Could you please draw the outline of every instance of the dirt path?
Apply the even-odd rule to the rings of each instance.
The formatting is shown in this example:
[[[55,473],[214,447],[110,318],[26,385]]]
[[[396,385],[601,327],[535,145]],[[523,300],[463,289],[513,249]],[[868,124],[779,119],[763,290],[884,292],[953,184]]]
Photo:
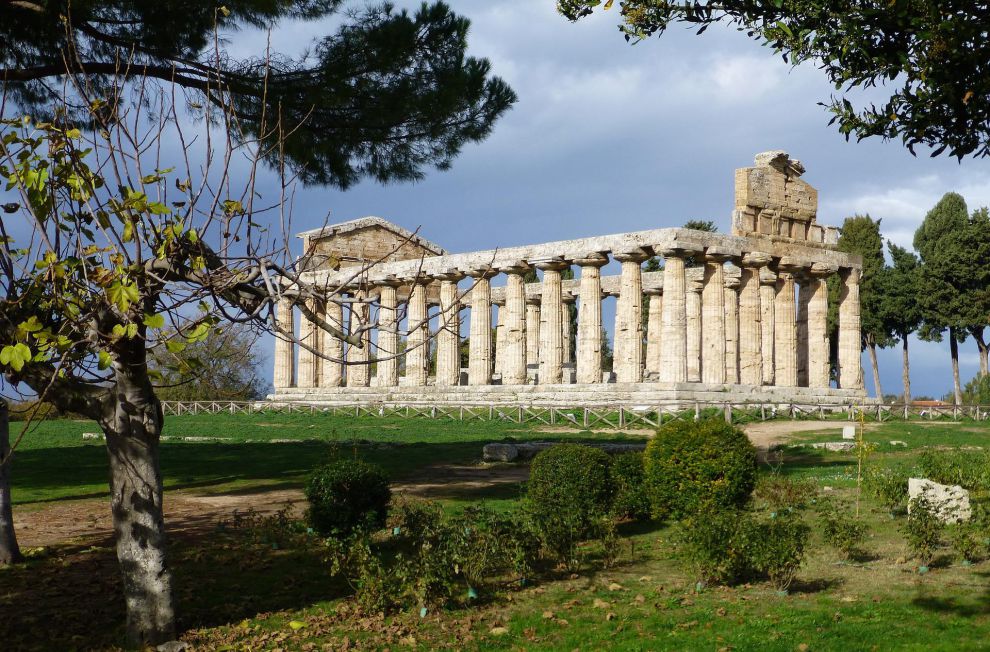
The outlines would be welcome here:
[[[742,428],[754,445],[760,448],[767,449],[773,445],[786,443],[792,438],[788,435],[810,432],[834,432],[837,439],[841,439],[843,426],[857,426],[857,422],[797,421],[767,421],[748,424]]]

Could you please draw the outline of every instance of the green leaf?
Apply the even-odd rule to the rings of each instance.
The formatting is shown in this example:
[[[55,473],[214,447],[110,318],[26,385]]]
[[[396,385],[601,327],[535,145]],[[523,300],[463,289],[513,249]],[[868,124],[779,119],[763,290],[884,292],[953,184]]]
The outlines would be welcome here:
[[[180,353],[186,349],[187,345],[183,342],[169,340],[166,343],[166,347],[168,351],[174,354]]]
[[[106,351],[101,350],[98,354],[98,367],[100,370],[104,370],[110,367],[112,360],[110,354]]]
[[[8,365],[15,371],[20,371],[26,363],[32,359],[32,353],[30,347],[23,343],[18,343],[14,345],[8,345],[0,349],[0,364]]]
[[[165,319],[163,315],[159,314],[153,315],[145,314],[143,322],[145,326],[149,328],[158,329],[162,328],[165,324]]]

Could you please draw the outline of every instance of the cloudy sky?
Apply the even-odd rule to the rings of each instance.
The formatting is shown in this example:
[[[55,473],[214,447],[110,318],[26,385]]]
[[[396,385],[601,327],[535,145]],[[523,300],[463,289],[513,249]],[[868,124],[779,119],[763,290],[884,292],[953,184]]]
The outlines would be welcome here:
[[[913,157],[897,142],[848,142],[827,123],[830,116],[816,103],[828,99],[834,90],[815,67],[791,68],[768,50],[731,29],[711,28],[702,37],[678,27],[662,38],[629,46],[617,31],[615,10],[572,25],[556,14],[553,0],[475,0],[451,2],[456,11],[471,18],[470,53],[491,59],[494,71],[514,88],[520,99],[486,142],[466,148],[449,172],[432,172],[420,183],[386,186],[366,183],[346,192],[309,187],[298,194],[293,211],[296,232],[343,220],[375,214],[419,232],[454,252],[684,224],[687,219],[714,220],[721,230],[728,231],[733,198],[733,170],[750,164],[755,152],[783,148],[806,165],[805,179],[820,190],[819,223],[838,225],[849,214],[864,213],[881,218],[885,237],[907,247],[926,211],[948,190],[960,191],[972,207],[990,204],[990,161]],[[914,394],[940,395],[952,388],[947,346],[911,341]],[[325,24],[285,24],[273,36],[274,49],[292,52],[329,28]],[[900,351],[883,351],[880,372],[886,393],[900,392]],[[978,370],[975,344],[965,343],[961,367],[964,382]],[[259,35],[241,34],[232,39],[235,50],[249,51]]]

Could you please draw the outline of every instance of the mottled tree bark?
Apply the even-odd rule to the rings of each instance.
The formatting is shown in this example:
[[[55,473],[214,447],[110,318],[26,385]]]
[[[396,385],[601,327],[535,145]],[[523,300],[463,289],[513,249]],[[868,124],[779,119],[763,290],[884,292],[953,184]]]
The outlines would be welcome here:
[[[123,577],[123,588],[127,611],[126,631],[129,644],[138,647],[163,643],[176,639],[171,573],[167,562],[163,507],[163,485],[159,459],[159,444],[164,415],[147,373],[142,349],[134,352],[140,360],[121,360],[115,366],[115,400],[109,401],[101,425],[105,433],[110,465],[111,506],[116,540],[117,555]]]
[[[10,484],[11,455],[9,440],[9,415],[7,403],[0,398],[0,567],[20,561],[22,558],[15,535],[12,511]]]
[[[970,329],[977,344],[979,354],[980,372],[980,376],[986,376],[988,373],[988,354],[990,351],[984,336],[984,327]]]
[[[867,343],[867,349],[869,353],[874,383],[876,398],[882,401],[883,397],[883,393],[879,374],[877,357],[876,352],[876,345],[872,340]]]
[[[949,327],[949,338],[951,361],[952,365],[953,383],[954,399],[955,405],[962,405],[962,395],[959,372],[959,366],[958,343],[956,336],[956,329],[953,327]]]
[[[905,404],[911,404],[911,396],[910,369],[908,343],[908,334],[904,333],[901,338],[902,340],[902,368],[903,390],[903,399]]]

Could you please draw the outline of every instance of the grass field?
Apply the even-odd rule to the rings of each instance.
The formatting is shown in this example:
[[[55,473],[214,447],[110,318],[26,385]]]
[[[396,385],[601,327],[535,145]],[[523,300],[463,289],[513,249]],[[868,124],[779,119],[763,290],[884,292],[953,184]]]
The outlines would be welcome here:
[[[862,515],[870,530],[863,557],[848,563],[825,545],[818,530],[792,592],[781,596],[766,583],[695,591],[693,575],[679,558],[668,526],[626,525],[618,565],[606,571],[589,566],[575,576],[561,574],[472,609],[429,614],[407,613],[388,618],[357,613],[344,583],[331,577],[319,546],[274,547],[249,528],[215,528],[173,537],[172,554],[183,638],[202,650],[424,649],[669,650],[965,650],[990,648],[990,561],[962,566],[946,547],[928,574],[918,574],[899,530],[901,522],[864,498]],[[515,424],[293,415],[207,415],[169,418],[161,459],[169,492],[196,494],[262,493],[272,487],[298,488],[312,467],[333,455],[358,455],[384,465],[398,481],[434,464],[477,464],[483,443],[504,439],[639,440],[637,435],[541,432]],[[40,552],[26,563],[0,572],[0,649],[103,649],[119,643],[123,610],[115,559],[110,547],[79,541]],[[14,466],[14,498],[20,509],[45,510],[54,502],[104,499],[107,466],[101,442],[81,439],[96,427],[86,422],[47,421],[25,435]],[[852,453],[830,453],[806,445],[837,439],[835,427],[823,422],[821,430],[796,433],[761,466],[761,473],[778,473],[813,479],[819,489],[850,501],[855,498],[856,458]],[[936,422],[873,425],[866,436],[877,447],[866,463],[910,467],[924,447],[990,447],[990,426]],[[519,492],[501,486],[471,498],[512,504]],[[181,441],[181,437],[216,437],[224,442]]]

